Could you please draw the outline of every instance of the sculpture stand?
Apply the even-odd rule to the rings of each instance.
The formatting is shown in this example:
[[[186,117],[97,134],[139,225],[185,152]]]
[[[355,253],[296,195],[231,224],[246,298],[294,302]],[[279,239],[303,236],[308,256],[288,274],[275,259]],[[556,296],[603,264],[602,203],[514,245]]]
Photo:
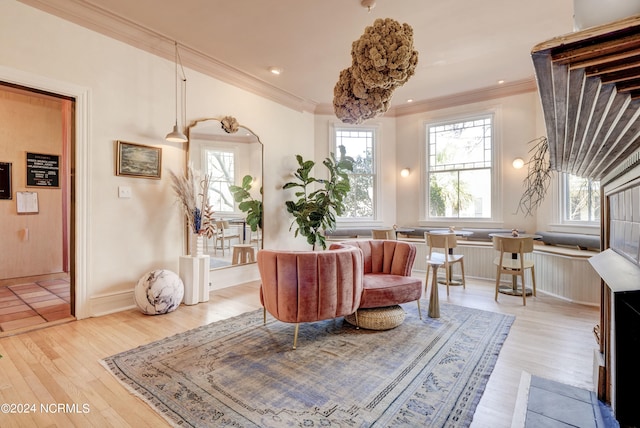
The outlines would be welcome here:
[[[205,302],[209,300],[209,281],[210,259],[210,255],[201,255],[199,256],[181,256],[179,266],[179,274],[184,284],[184,305],[192,305],[201,302]]]
[[[442,264],[434,261],[428,261],[428,264],[432,267],[433,271],[431,290],[429,301],[428,316],[432,318],[439,318],[440,316],[439,300],[438,291],[438,280],[437,276],[438,268],[442,266]]]

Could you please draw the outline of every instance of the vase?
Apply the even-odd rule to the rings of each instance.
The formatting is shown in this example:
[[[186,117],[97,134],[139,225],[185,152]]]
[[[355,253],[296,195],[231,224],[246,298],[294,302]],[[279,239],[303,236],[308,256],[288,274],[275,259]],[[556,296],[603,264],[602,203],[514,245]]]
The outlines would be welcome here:
[[[192,234],[190,238],[190,248],[189,255],[195,257],[204,255],[204,236],[200,234]]]

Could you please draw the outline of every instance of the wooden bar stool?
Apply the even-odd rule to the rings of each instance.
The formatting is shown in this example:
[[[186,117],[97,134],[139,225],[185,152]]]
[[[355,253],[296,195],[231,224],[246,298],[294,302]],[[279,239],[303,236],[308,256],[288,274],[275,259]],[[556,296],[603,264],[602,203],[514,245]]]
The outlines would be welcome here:
[[[232,246],[233,250],[232,257],[232,264],[243,264],[255,262],[255,256],[254,247],[249,244],[237,244]]]

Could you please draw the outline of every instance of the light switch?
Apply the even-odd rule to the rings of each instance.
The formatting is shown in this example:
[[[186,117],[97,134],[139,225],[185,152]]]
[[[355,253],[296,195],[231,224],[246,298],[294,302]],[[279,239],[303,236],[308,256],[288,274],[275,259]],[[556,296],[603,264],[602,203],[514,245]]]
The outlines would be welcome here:
[[[132,192],[131,187],[127,186],[119,186],[118,189],[118,197],[121,198],[131,198],[132,196]]]

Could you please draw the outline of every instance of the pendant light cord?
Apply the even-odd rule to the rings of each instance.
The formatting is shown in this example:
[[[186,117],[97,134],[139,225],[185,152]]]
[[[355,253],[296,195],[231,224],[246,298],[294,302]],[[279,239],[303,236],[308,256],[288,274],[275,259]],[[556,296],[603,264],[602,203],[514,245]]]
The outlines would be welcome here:
[[[177,65],[179,62],[182,75],[181,89],[182,109],[182,122],[183,126],[186,126],[186,83],[187,81],[186,76],[177,45],[176,41],[176,80],[177,78]],[[177,94],[176,96],[176,104],[177,102]],[[177,111],[176,116],[177,118]]]
[[[174,72],[175,79],[174,83],[175,97],[175,124],[177,127],[178,121],[178,92],[177,87],[178,81],[177,83],[178,75],[178,67],[177,63],[178,59],[178,46],[177,41],[174,42],[175,50],[175,62],[174,60],[175,68],[175,74]]]
[[[181,105],[182,110],[181,119],[183,126],[186,126],[186,75],[181,60],[178,47],[178,42],[174,41],[175,50],[174,73],[175,110],[175,120],[173,130],[165,137],[167,141],[176,142],[187,142],[188,138],[183,133],[178,126],[178,106]],[[182,80],[181,91],[181,97],[179,101],[178,96],[178,63],[180,63],[180,69],[182,73],[181,82]]]

